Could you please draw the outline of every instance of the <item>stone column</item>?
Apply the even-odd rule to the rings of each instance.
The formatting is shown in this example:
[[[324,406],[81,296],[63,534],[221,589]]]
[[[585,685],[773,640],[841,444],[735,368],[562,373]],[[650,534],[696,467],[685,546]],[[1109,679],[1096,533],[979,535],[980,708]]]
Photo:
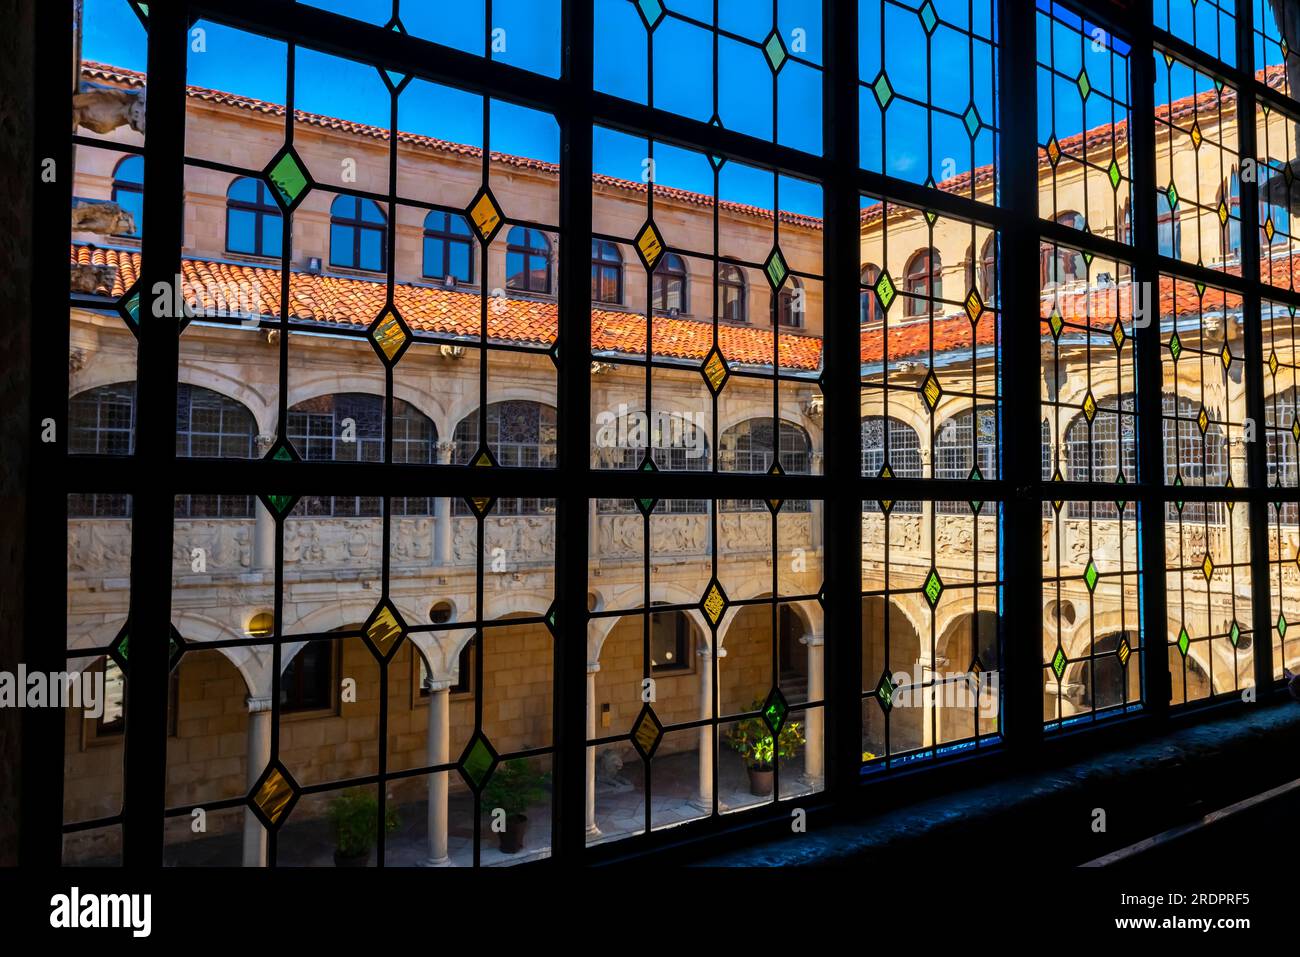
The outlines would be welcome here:
[[[435,498],[434,509],[435,514],[434,527],[433,564],[437,566],[450,564],[453,556],[452,537],[453,517],[451,513],[451,502],[449,498]],[[439,442],[436,452],[437,462],[443,465],[450,464],[455,443],[449,442]]]
[[[824,707],[819,707],[805,711],[805,776],[810,783],[819,781],[823,777],[824,759]],[[807,659],[808,701],[816,701],[824,699],[824,635],[811,633],[799,639],[807,647]]]
[[[271,750],[271,697],[250,697],[246,699],[249,716],[247,731],[246,760],[248,788],[250,792],[270,762]],[[244,811],[243,867],[267,867],[267,832],[251,809]]]
[[[698,787],[694,802],[697,807],[711,811],[713,804],[713,748],[716,737],[716,730],[710,719],[714,718],[713,705],[713,650],[705,644],[696,650],[699,657],[699,669],[700,718],[711,721],[699,729]],[[726,656],[726,648],[720,648],[715,655],[719,661]]]
[[[254,532],[253,569],[263,571],[273,570],[275,566],[275,519],[259,499],[255,499],[254,509],[256,518]],[[256,441],[259,457],[265,457],[276,440],[276,435],[259,434]]]
[[[448,821],[449,771],[429,773],[428,782],[427,829],[428,857],[424,866],[447,866],[451,864],[448,852]],[[426,679],[425,687],[429,692],[427,723],[427,764],[431,766],[446,764],[450,759],[450,734],[449,703],[451,682]]]
[[[596,821],[596,748],[586,747],[586,833],[594,837],[600,834]],[[596,676],[600,669],[599,663],[589,662],[587,666],[586,693],[587,706],[586,713],[586,730],[588,741],[595,738],[597,729]]]

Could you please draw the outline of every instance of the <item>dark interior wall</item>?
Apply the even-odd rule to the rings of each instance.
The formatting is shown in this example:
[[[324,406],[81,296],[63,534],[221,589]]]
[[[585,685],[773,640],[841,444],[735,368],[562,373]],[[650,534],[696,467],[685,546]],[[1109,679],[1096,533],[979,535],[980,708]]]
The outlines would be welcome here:
[[[26,490],[30,451],[30,363],[34,81],[33,50],[35,0],[0,0],[0,131],[0,272],[0,670],[13,672],[20,657],[23,639]],[[20,709],[0,708],[0,866],[16,865],[19,822],[20,754]]]

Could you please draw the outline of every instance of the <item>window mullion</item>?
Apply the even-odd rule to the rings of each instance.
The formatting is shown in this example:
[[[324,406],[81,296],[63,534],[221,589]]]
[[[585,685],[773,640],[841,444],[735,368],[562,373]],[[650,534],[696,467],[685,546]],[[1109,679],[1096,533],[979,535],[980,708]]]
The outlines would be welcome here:
[[[586,849],[587,739],[588,524],[590,488],[591,307],[590,258],[592,219],[593,121],[590,96],[593,80],[594,16],[590,0],[564,0],[562,11],[565,75],[570,91],[559,114],[561,142],[560,197],[560,249],[558,387],[558,469],[564,493],[557,499],[556,592],[557,617],[554,676],[554,780],[552,812],[552,854],[559,862],[571,864],[581,859]]]
[[[1167,660],[1165,564],[1165,517],[1166,507],[1163,390],[1159,291],[1157,189],[1155,137],[1155,83],[1151,1],[1147,0],[1135,11],[1135,34],[1132,38],[1132,97],[1130,141],[1130,167],[1133,180],[1133,204],[1132,227],[1134,274],[1146,313],[1137,319],[1148,323],[1136,333],[1139,481],[1154,491],[1140,502],[1140,553],[1143,566],[1142,643],[1146,665],[1143,671],[1143,700],[1146,711],[1159,718],[1168,712],[1171,689]]]
[[[857,187],[859,126],[857,61],[858,5],[824,0],[822,15],[830,42],[823,76],[825,112],[822,122],[826,156],[832,160],[833,179],[825,187],[823,343],[824,440],[824,481],[837,492],[824,498],[825,655],[824,659],[826,699],[825,742],[826,794],[840,804],[852,801],[860,773],[862,747],[861,496],[859,486],[861,459],[859,328],[854,319],[859,309],[860,203]]]
[[[1009,334],[1003,336],[1001,373],[1003,396],[1002,469],[1018,489],[1013,499],[1004,503],[1005,541],[1005,593],[1016,599],[1002,602],[1000,621],[1003,667],[1004,734],[1009,748],[1023,760],[1032,758],[1041,742],[1043,721],[1041,653],[1042,605],[1042,508],[1038,497],[1029,493],[1041,477],[1040,356],[1038,339],[1026,324],[1013,320]],[[1000,48],[998,60],[1001,135],[999,146],[1001,205],[1008,215],[1003,241],[1000,311],[1002,318],[1039,315],[1038,166],[1034,124],[1016,121],[1020,117],[1036,115],[1035,10],[1015,0],[1001,0],[998,6]]]
[[[188,30],[186,4],[155,6],[149,23],[148,74],[152,94],[147,106],[148,135],[145,146],[145,180],[149,185],[143,202],[149,229],[143,237],[137,399],[136,481],[133,490],[130,617],[130,652],[125,696],[128,741],[124,762],[123,865],[154,867],[162,863],[165,800],[171,574],[175,491],[169,483],[174,470],[166,466],[175,456],[179,316],[173,315],[183,238],[184,148]]]
[[[1241,274],[1246,283],[1242,305],[1247,420],[1254,423],[1254,440],[1246,443],[1248,482],[1251,492],[1249,506],[1254,680],[1257,695],[1273,686],[1271,580],[1269,556],[1269,506],[1267,496],[1267,440],[1264,432],[1265,404],[1263,387],[1262,322],[1260,282],[1258,175],[1241,184]],[[1238,143],[1241,159],[1259,159],[1256,144],[1256,101],[1254,85],[1246,82],[1237,92]],[[1254,77],[1254,0],[1236,0],[1238,68],[1247,76]]]

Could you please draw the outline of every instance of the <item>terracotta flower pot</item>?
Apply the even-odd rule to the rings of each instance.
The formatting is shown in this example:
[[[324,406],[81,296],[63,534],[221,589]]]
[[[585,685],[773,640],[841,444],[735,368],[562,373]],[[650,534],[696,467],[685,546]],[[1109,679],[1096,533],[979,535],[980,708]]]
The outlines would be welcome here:
[[[748,767],[748,771],[751,794],[757,796],[768,796],[773,793],[774,771],[770,768],[764,768]]]
[[[529,820],[525,814],[507,816],[505,830],[499,834],[499,849],[506,854],[515,854],[523,849]]]

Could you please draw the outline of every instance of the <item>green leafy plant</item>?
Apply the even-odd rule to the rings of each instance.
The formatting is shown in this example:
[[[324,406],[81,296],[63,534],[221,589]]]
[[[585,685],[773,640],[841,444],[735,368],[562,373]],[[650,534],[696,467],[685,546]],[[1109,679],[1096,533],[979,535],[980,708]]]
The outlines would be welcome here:
[[[806,740],[801,730],[801,723],[787,720],[775,740],[767,722],[761,715],[741,720],[726,732],[727,744],[743,757],[747,766],[753,770],[764,771],[772,769],[775,758],[785,759],[795,756]],[[754,701],[749,710],[762,712],[763,701]]]
[[[329,803],[328,816],[336,846],[340,854],[348,856],[357,856],[368,853],[374,845],[376,838],[375,824],[378,814],[378,802],[373,790],[359,787],[347,790],[333,798]],[[385,821],[386,834],[394,832],[399,827],[399,817],[395,806],[390,801],[386,804]]]
[[[481,799],[482,808],[489,811],[501,807],[509,818],[524,814],[529,807],[539,803],[546,797],[550,779],[549,774],[539,771],[525,758],[517,758],[503,762],[498,766],[484,788]]]

